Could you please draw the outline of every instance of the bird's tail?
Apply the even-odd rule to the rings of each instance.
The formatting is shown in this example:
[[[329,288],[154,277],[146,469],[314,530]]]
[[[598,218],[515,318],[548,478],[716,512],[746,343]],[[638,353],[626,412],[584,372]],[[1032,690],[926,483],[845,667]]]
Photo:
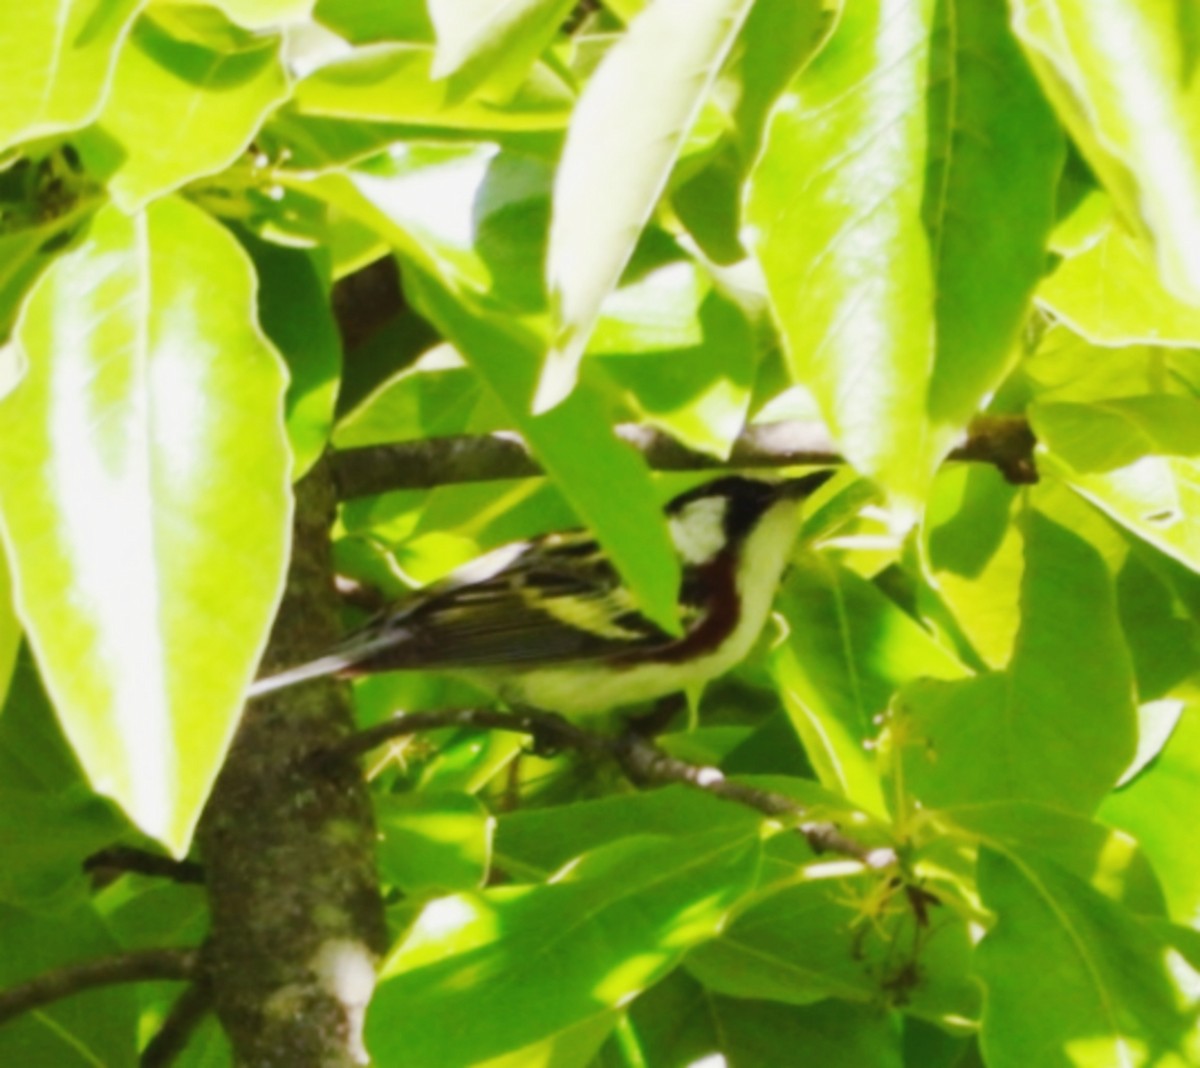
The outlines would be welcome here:
[[[360,657],[341,654],[330,654],[267,677],[254,680],[247,692],[247,699],[253,699],[312,679],[335,675],[350,668]]]

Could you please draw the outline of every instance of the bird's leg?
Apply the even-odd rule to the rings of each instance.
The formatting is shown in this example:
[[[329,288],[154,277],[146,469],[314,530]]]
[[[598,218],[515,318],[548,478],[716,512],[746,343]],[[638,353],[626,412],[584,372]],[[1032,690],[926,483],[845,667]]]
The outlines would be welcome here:
[[[658,698],[650,712],[626,718],[626,731],[645,739],[651,739],[664,732],[679,713],[687,709],[687,695],[681,691]]]

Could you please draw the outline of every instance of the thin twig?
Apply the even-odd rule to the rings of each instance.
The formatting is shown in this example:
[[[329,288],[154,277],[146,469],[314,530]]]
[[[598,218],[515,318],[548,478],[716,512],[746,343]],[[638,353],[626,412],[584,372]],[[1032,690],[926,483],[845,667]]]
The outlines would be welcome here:
[[[346,499],[400,489],[421,489],[456,483],[530,477],[542,471],[522,437],[509,431],[490,434],[447,436],[348,449],[332,453],[331,462],[339,497]],[[789,421],[748,427],[734,443],[729,459],[723,463],[710,455],[691,450],[659,430],[635,424],[618,425],[616,434],[642,454],[651,468],[677,471],[728,468],[768,468],[807,464],[832,464],[844,462],[827,429],[819,422]],[[948,458],[994,464],[1011,483],[1026,483],[1038,480],[1033,457],[1035,439],[1026,419],[1016,416],[988,416],[977,419]]]
[[[569,750],[615,760],[630,781],[639,786],[657,786],[679,783],[756,810],[772,818],[795,826],[816,853],[829,852],[854,858],[871,867],[880,868],[896,863],[897,856],[892,848],[868,846],[849,837],[832,821],[806,821],[807,810],[802,804],[784,794],[728,780],[718,768],[688,763],[668,755],[635,728],[615,737],[587,730],[556,714],[530,710],[509,712],[487,709],[460,709],[404,714],[351,735],[340,744],[319,754],[321,763],[356,758],[394,738],[421,732],[454,727],[504,731],[530,735],[540,753]]]
[[[159,1030],[147,1045],[140,1058],[140,1068],[167,1068],[179,1057],[189,1044],[196,1030],[213,1008],[213,994],[211,986],[202,979],[187,987],[174,1004]]]
[[[133,951],[58,968],[0,992],[0,1025],[22,1014],[93,988],[126,983],[156,980],[191,980],[197,976],[199,955],[196,950],[180,948],[160,948]]]
[[[85,871],[89,873],[113,872],[139,874],[166,879],[183,884],[202,884],[204,880],[203,868],[199,863],[187,860],[179,861],[135,847],[117,845],[100,850],[86,858],[83,865]]]

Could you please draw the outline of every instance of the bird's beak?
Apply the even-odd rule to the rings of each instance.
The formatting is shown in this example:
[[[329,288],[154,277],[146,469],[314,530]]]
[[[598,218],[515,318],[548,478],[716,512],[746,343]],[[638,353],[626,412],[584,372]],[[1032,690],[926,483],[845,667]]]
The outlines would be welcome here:
[[[833,477],[835,470],[823,470],[800,477],[786,480],[779,484],[779,495],[780,499],[802,500],[810,496]]]

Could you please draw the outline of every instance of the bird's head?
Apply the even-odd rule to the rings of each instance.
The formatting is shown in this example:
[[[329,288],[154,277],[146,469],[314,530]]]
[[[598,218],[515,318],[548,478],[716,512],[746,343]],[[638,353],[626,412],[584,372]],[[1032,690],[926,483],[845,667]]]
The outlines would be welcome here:
[[[799,523],[799,504],[832,476],[832,472],[823,471],[798,478],[779,480],[734,475],[726,476],[690,489],[671,500],[665,509],[674,546],[687,564],[703,565],[726,549],[743,547],[755,532],[767,527],[778,530],[781,536],[794,536]]]

